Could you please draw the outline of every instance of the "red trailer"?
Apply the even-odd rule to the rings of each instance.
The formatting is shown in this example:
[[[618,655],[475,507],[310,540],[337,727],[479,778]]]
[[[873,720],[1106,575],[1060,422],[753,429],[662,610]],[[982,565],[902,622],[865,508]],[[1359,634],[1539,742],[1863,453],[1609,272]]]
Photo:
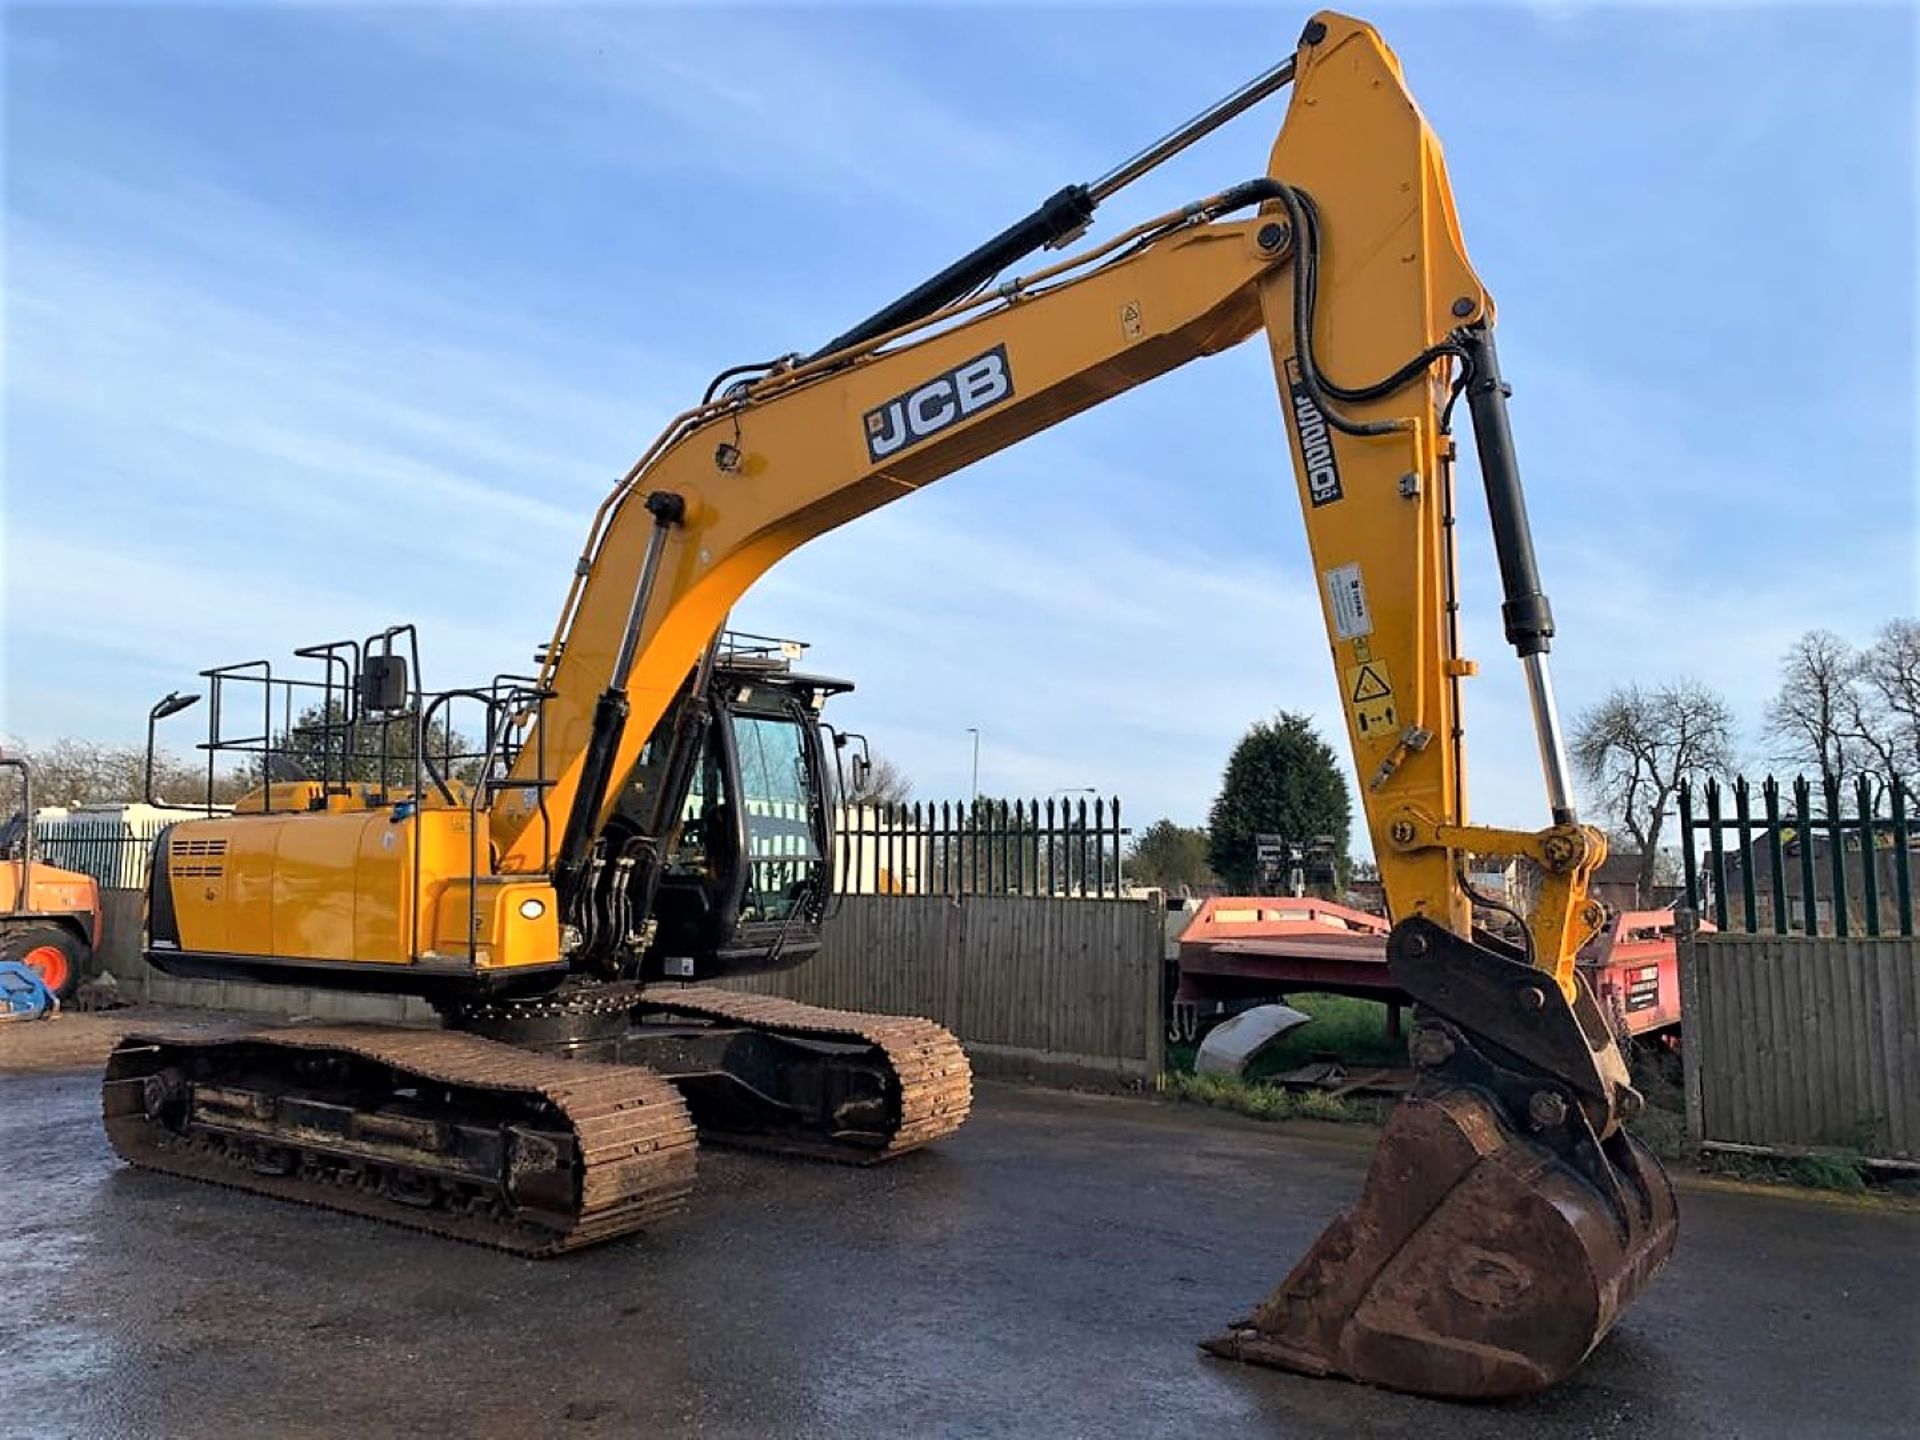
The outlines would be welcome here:
[[[1390,1027],[1397,1033],[1399,1007],[1412,1002],[1393,981],[1386,962],[1385,944],[1390,925],[1384,917],[1311,897],[1214,897],[1205,901],[1178,940],[1178,982],[1169,1034],[1176,1040],[1193,1040],[1208,1019],[1224,1017],[1248,1006],[1306,992],[1333,993],[1378,1000],[1390,1006]],[[1680,1022],[1675,917],[1671,910],[1619,912],[1577,957],[1595,996],[1625,1034],[1638,1038],[1674,1029]]]
[[[1175,1041],[1192,1041],[1208,1020],[1222,1018],[1247,1007],[1303,992],[1336,993],[1386,1001],[1397,1029],[1398,1007],[1408,1001],[1387,972],[1384,943],[1390,926],[1386,918],[1312,897],[1213,897],[1206,900],[1181,935],[1178,945],[1178,985],[1174,996],[1169,1034]]]
[[[1678,975],[1676,918],[1673,910],[1615,912],[1609,925],[1583,947],[1577,958],[1599,1003],[1626,1033],[1637,1039],[1677,1029],[1681,1019]]]

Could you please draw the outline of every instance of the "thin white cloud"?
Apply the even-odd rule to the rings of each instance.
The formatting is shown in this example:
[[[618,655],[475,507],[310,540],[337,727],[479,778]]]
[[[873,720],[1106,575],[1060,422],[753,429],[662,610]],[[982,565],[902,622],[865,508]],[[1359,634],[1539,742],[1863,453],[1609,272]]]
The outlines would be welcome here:
[[[105,258],[61,249],[26,227],[13,246],[8,389],[15,423],[11,511],[33,516],[40,496],[67,488],[85,455],[32,442],[38,429],[72,425],[112,443],[125,467],[171,472],[176,483],[161,494],[129,496],[161,512],[185,491],[236,506],[229,522],[209,527],[210,544],[242,541],[273,521],[242,518],[274,502],[317,516],[378,516],[369,538],[377,544],[498,555],[528,524],[578,543],[588,512],[638,443],[634,414],[611,397],[526,372],[507,350],[414,339],[405,320],[392,322],[376,308],[343,309],[321,317],[298,310],[236,306],[209,291],[218,281],[187,271],[167,283],[130,273]]]
[[[1117,533],[1094,517],[1067,533],[1007,533],[956,494],[912,499],[820,541],[782,564],[742,605],[740,620],[817,638],[822,668],[854,677],[863,688],[844,708],[937,799],[965,793],[969,724],[983,730],[982,786],[996,793],[1039,793],[1070,785],[1122,791],[1137,813],[1174,813],[1193,820],[1210,798],[1227,751],[1249,721],[1283,707],[1316,712],[1325,726],[1337,719],[1317,599],[1309,580],[1172,545],[1155,549]]]
[[[9,704],[28,713],[7,715],[4,724],[40,738],[47,729],[33,720],[38,674],[59,675],[64,650],[130,662],[150,674],[188,675],[207,666],[264,656],[285,658],[298,645],[383,629],[410,602],[428,641],[438,643],[439,675],[483,676],[511,661],[492,626],[424,607],[431,587],[401,582],[385,597],[350,588],[291,581],[264,548],[258,557],[228,553],[218,565],[160,554],[148,547],[97,540],[81,534],[41,530],[8,524],[10,553],[29,559],[34,572],[92,579],[64,587],[60,604],[17,605],[9,615],[8,631],[21,650]]]
[[[1019,136],[1001,129],[993,112],[942,99],[926,74],[906,72],[851,12],[812,11],[793,20],[776,12],[646,6],[608,9],[569,7],[464,14],[456,25],[373,11],[355,17],[397,45],[467,64],[490,46],[509,56],[529,80],[516,121],[574,161],[663,176],[704,175],[747,184],[716,210],[752,212],[756,190],[799,190],[838,203],[850,190],[921,214],[970,217],[983,184],[1027,176],[1036,157],[1032,128]]]

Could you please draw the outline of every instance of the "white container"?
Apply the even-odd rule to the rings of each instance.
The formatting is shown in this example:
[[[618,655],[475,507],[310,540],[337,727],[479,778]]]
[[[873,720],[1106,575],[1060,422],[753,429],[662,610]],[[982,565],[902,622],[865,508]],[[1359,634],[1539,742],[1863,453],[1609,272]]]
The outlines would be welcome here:
[[[46,863],[92,876],[103,889],[141,890],[147,885],[153,841],[166,826],[178,820],[204,817],[205,811],[198,808],[155,806],[140,802],[96,803],[69,807],[42,807],[36,811],[35,828],[39,857]]]

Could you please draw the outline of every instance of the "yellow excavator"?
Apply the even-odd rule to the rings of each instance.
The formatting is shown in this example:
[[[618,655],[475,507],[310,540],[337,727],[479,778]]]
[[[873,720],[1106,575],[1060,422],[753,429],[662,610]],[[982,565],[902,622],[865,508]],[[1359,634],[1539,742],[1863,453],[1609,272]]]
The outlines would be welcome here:
[[[1532,1393],[1569,1375],[1674,1249],[1676,1204],[1661,1166],[1624,1128],[1640,1101],[1574,958],[1604,918],[1586,892],[1605,840],[1577,819],[1547,662],[1554,626],[1535,563],[1486,290],[1467,259],[1439,145],[1373,28],[1329,11],[1310,21],[1291,56],[1097,181],[1073,187],[819,350],[728,370],[642,454],[599,509],[538,674],[436,695],[420,689],[417,643],[408,628],[303,651],[323,672],[306,693],[262,663],[212,670],[216,738],[224,687],[253,682],[265,694],[252,747],[266,783],[233,814],[176,824],[157,846],[147,957],[163,971],[416,994],[439,1008],[443,1028],[345,1027],[130,1036],[109,1061],[103,1107],[112,1142],[132,1162],[543,1254],[649,1225],[685,1200],[700,1135],[861,1160],[885,1158],[946,1135],[968,1112],[969,1073],[954,1037],[925,1021],[830,1012],[691,982],[799,962],[815,947],[830,888],[820,704],[844,684],[796,673],[787,655],[727,639],[726,617],[758,576],[806,541],[1191,360],[1262,335],[1271,354],[1365,811],[1392,915],[1390,966],[1418,1008],[1409,1047],[1420,1078],[1389,1119],[1363,1193],[1251,1316],[1204,1343],[1216,1355],[1444,1397]],[[1453,422],[1458,401],[1471,419],[1504,594],[1503,619],[1531,695],[1551,822],[1539,830],[1489,828],[1466,820],[1459,634]],[[1000,278],[1022,258],[1075,241],[1105,198],[1254,102],[1291,86],[1289,108],[1264,172],[1017,278]],[[1523,857],[1543,876],[1517,947],[1478,928],[1468,857]],[[457,699],[480,707],[482,735],[458,756],[446,710]],[[1199,483],[1167,503],[1208,504]]]

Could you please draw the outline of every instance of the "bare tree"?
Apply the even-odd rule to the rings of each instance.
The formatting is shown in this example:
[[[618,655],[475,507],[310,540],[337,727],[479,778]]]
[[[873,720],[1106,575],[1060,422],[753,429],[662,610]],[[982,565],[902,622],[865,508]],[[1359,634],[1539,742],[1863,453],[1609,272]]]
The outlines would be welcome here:
[[[876,756],[857,784],[853,786],[849,799],[856,804],[891,805],[903,804],[911,798],[914,784],[901,767],[885,756]]]
[[[1871,645],[1858,651],[1828,631],[1809,631],[1796,642],[1783,661],[1780,688],[1767,711],[1765,732],[1779,744],[1775,758],[1798,764],[1837,781],[1863,772],[1875,777],[1882,794],[1889,778],[1920,776],[1920,622],[1896,618],[1885,624]]]
[[[1643,904],[1661,868],[1660,839],[1682,779],[1730,767],[1733,753],[1733,713],[1724,698],[1696,681],[1682,680],[1649,689],[1633,686],[1618,688],[1579,718],[1574,727],[1572,757],[1602,811],[1639,851],[1636,886]]]
[[[26,760],[31,768],[35,805],[59,806],[138,797],[144,782],[144,751],[129,747],[111,747],[75,737],[62,737],[42,747],[10,746],[7,753]],[[9,813],[19,805],[19,795],[10,788],[5,801]]]
[[[1859,743],[1889,776],[1900,776],[1910,785],[1920,778],[1920,621],[1898,617],[1886,623],[1872,644],[1858,656],[1857,679],[1849,714]]]
[[[9,745],[5,753],[26,759],[31,767],[34,801],[39,806],[69,806],[93,803],[129,803],[145,798],[145,748],[141,745],[109,745],[76,737],[62,737],[40,747]],[[207,792],[207,772],[204,766],[165,752],[155,753],[154,786],[157,797],[177,803],[199,804]],[[214,802],[230,802],[248,786],[237,772],[215,773]],[[15,771],[0,772],[0,819],[14,812],[20,802]]]
[[[1822,776],[1839,777],[1848,774],[1860,748],[1856,735],[1856,684],[1860,662],[1849,644],[1828,630],[1812,630],[1799,637],[1781,662],[1781,684],[1765,715],[1764,733],[1778,745],[1773,758],[1807,767]]]

